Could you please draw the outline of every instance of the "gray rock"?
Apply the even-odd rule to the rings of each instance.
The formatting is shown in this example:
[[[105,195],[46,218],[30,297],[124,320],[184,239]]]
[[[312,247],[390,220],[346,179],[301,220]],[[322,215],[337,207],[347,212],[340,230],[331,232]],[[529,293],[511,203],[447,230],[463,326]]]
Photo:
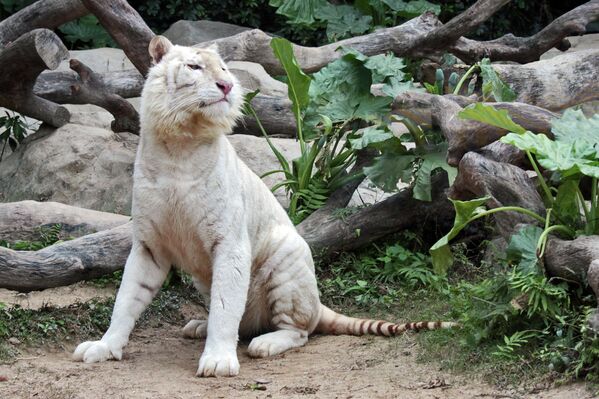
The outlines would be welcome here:
[[[190,46],[200,43],[224,37],[228,37],[252,29],[222,22],[203,20],[196,21],[180,20],[171,25],[162,35],[166,37],[175,44]]]
[[[100,73],[119,71],[131,69],[135,69],[134,65],[133,65],[121,49],[113,48],[96,48],[98,49],[82,50],[76,50],[70,51],[70,59],[77,59],[89,67],[95,72]],[[69,65],[69,59],[61,63],[57,70],[70,70]]]
[[[253,91],[259,89],[261,94],[262,94],[287,98],[287,85],[271,77],[265,70],[262,65],[256,63],[241,61],[232,61],[228,63],[229,70],[238,78],[244,89],[248,91]]]

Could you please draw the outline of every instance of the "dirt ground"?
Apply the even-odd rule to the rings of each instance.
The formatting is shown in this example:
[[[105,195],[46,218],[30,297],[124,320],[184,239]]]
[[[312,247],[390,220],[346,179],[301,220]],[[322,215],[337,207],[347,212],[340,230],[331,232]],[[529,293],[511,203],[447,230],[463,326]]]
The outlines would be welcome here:
[[[269,359],[250,359],[247,355],[247,342],[242,342],[238,350],[241,366],[241,374],[234,378],[196,378],[195,371],[205,341],[182,338],[179,327],[165,324],[160,327],[135,329],[123,360],[90,365],[72,362],[69,357],[75,345],[68,345],[63,349],[34,349],[24,354],[13,364],[0,366],[0,376],[6,377],[6,381],[0,382],[0,398],[239,398],[353,398],[564,398],[581,399],[593,397],[582,384],[568,385],[531,394],[502,390],[469,377],[458,376],[443,372],[433,363],[422,364],[416,361],[418,347],[410,334],[392,339],[379,337],[317,336],[311,338],[306,346]],[[65,288],[58,292],[61,299],[57,301],[55,294],[45,292],[45,297],[28,297],[14,298],[14,293],[0,292],[0,300],[10,303],[12,298],[33,305],[42,302],[67,304],[69,297],[83,299],[90,297],[83,287],[74,287],[70,297]],[[107,292],[100,290],[92,294],[104,296]],[[193,313],[196,309],[186,309],[183,313]]]

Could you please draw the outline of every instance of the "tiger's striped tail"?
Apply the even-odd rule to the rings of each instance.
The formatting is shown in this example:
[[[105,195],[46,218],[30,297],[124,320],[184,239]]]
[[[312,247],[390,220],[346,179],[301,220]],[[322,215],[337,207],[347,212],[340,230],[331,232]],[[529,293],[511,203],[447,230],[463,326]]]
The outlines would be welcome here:
[[[390,322],[379,320],[362,319],[350,317],[340,314],[321,304],[321,317],[314,332],[337,335],[364,335],[366,334],[384,336],[393,336],[398,335],[408,330],[420,331],[421,330],[431,330],[445,328],[451,328],[459,325],[454,322],[430,321],[396,324]]]

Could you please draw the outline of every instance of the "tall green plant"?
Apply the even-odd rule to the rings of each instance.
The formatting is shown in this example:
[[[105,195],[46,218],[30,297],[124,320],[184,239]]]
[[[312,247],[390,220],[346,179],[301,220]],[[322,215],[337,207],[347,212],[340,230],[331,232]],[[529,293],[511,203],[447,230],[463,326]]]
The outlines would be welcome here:
[[[551,140],[545,135],[534,134],[514,122],[505,110],[498,110],[481,102],[468,107],[459,114],[461,118],[475,120],[505,129],[512,132],[501,138],[502,142],[513,145],[525,152],[536,174],[543,193],[547,209],[545,217],[522,207],[508,206],[485,210],[482,206],[489,198],[482,198],[469,201],[452,201],[456,210],[456,218],[453,227],[448,234],[440,239],[430,250],[436,270],[444,274],[453,262],[448,244],[467,224],[477,219],[502,211],[513,211],[523,213],[536,219],[544,228],[540,234],[533,252],[535,258],[543,256],[549,234],[558,233],[572,239],[578,235],[599,234],[599,192],[597,188],[599,175],[599,114],[589,119],[585,118],[581,111],[567,110],[562,117],[552,121],[552,130],[556,140]],[[590,207],[580,189],[581,180],[585,176],[591,179]],[[553,180],[557,182],[557,190],[550,186],[541,172],[540,166],[554,173]]]

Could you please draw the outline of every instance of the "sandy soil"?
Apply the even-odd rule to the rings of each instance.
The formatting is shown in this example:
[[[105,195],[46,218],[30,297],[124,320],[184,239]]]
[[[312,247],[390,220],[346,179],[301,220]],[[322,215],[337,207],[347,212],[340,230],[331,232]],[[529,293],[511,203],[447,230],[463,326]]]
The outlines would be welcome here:
[[[238,350],[241,366],[240,376],[233,378],[196,378],[195,371],[205,341],[184,339],[178,326],[165,324],[160,327],[135,329],[122,362],[111,361],[92,365],[71,362],[70,357],[74,344],[61,349],[36,349],[24,354],[13,364],[0,366],[0,376],[7,379],[0,383],[0,398],[240,398],[416,398],[564,398],[581,399],[593,397],[581,383],[530,394],[519,394],[514,391],[505,391],[467,377],[453,375],[440,371],[433,363],[423,364],[416,361],[418,347],[410,334],[392,339],[380,337],[316,336],[311,338],[306,346],[269,359],[250,359],[247,355],[247,342],[241,343]],[[80,287],[74,291],[78,299],[86,298]],[[66,303],[69,296],[63,291],[58,291],[62,297],[61,303]],[[197,309],[181,309],[185,315],[197,313]]]

